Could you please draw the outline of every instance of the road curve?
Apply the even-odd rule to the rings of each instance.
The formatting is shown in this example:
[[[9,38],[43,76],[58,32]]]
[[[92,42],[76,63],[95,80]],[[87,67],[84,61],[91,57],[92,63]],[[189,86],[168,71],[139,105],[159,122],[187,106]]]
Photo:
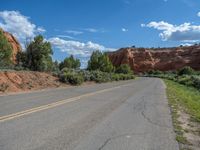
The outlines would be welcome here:
[[[55,89],[30,93],[6,96],[0,96],[0,150],[178,150],[179,148],[175,138],[169,109],[165,92],[165,86],[162,80],[153,78],[139,78],[138,80],[99,84],[69,88]]]

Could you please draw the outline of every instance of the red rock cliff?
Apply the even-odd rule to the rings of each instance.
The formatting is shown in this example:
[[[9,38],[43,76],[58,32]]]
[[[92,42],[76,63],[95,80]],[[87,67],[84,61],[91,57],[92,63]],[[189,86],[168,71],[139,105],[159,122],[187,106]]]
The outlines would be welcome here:
[[[146,72],[152,70],[158,70],[165,71],[176,70],[181,68],[185,66],[189,66],[193,68],[193,69],[200,70],[200,46],[195,45],[197,46],[184,47],[170,48],[153,49],[137,48],[123,48],[115,52],[112,52],[108,53],[110,59],[114,66],[119,66],[122,64],[129,64],[132,69],[137,73],[142,72]]]
[[[2,30],[1,28],[0,30],[3,31],[4,34],[10,44],[11,44],[12,48],[13,52],[12,50],[12,55],[11,60],[14,62],[12,63],[16,63],[16,56],[19,51],[21,51],[22,48],[21,48],[20,44],[16,38],[11,34]]]

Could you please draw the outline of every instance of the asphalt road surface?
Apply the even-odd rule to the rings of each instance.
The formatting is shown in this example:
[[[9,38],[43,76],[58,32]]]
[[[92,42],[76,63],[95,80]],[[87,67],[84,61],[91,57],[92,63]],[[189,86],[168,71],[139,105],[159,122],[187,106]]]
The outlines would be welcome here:
[[[0,150],[178,150],[179,148],[175,139],[175,135],[173,130],[171,118],[165,91],[165,86],[162,80],[150,78],[140,78],[135,80],[92,85],[68,88],[54,89],[29,93],[5,96],[0,96]]]

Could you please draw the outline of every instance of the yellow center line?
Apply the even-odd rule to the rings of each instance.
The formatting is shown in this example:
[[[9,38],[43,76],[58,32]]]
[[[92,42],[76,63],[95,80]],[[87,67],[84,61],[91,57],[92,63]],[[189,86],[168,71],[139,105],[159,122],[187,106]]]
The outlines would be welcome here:
[[[118,87],[114,87],[98,91],[89,93],[74,97],[63,100],[58,101],[53,103],[48,104],[37,107],[22,111],[8,115],[2,116],[0,118],[0,123],[3,122],[24,116],[30,114],[44,110],[56,107],[57,106],[58,106],[72,102],[79,100],[82,98],[89,97],[89,96],[93,96],[93,95],[105,92],[113,90],[122,87],[120,86],[116,86]]]

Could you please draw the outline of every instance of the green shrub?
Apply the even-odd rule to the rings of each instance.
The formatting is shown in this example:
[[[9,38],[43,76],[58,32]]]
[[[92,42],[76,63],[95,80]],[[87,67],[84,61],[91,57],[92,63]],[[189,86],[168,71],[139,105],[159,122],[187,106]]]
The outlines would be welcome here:
[[[166,74],[164,72],[157,70],[151,70],[147,73],[153,75],[157,75]]]
[[[193,86],[198,89],[200,90],[200,75],[199,77],[197,76],[193,77],[192,78],[193,82]]]
[[[61,74],[66,73],[64,74],[69,73],[76,73],[76,70],[75,69],[67,68],[66,67],[61,70]]]
[[[71,55],[70,57],[63,59],[65,60],[61,62],[59,66],[60,70],[61,70],[66,67],[67,68],[72,68],[76,69],[80,68],[80,64],[81,66],[80,61],[80,60],[73,57],[75,56]]]
[[[130,66],[126,64],[123,64],[121,65],[117,68],[115,72],[117,73],[128,74],[133,74],[133,72],[130,67]]]
[[[191,76],[186,75],[184,76],[180,76],[177,78],[177,82],[184,85],[191,86],[193,85],[193,81],[191,80]]]
[[[120,79],[120,75],[118,74],[112,74],[112,79],[115,81],[119,81]]]
[[[185,67],[179,70],[178,73],[179,76],[184,75],[190,75],[194,74],[195,71],[190,67],[186,66],[188,67]]]
[[[67,68],[63,68],[59,76],[60,81],[65,82],[63,83],[68,83],[76,85],[80,84],[85,81],[94,81],[98,83],[110,82],[111,81],[128,80],[133,79],[136,77],[132,74],[120,74],[112,73],[102,72],[98,70],[94,71],[80,70],[76,70]]]
[[[83,83],[84,81],[83,75],[82,77],[80,74],[74,73],[65,73],[60,76],[60,81],[67,83],[69,83],[73,85],[79,85]]]
[[[89,71],[85,70],[81,70],[77,72],[80,73],[83,77],[85,82],[86,81],[91,81],[92,75],[93,74]]]
[[[111,75],[113,74],[109,73],[103,72],[97,70],[95,71],[91,71],[92,76],[91,74],[91,80],[96,82],[99,83],[107,82],[112,81]]]

